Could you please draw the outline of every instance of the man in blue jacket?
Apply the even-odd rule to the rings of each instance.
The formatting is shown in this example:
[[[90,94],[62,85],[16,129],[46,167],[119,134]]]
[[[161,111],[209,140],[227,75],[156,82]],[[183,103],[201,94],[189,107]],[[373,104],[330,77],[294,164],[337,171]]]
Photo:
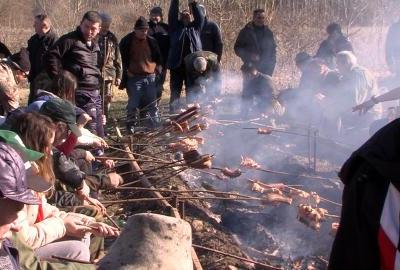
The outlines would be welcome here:
[[[204,23],[204,15],[201,11],[198,4],[195,0],[189,0],[190,9],[193,15],[193,22],[192,20],[190,10],[185,10],[179,13],[179,0],[172,0],[170,6],[168,20],[170,35],[170,48],[167,66],[170,70],[170,87],[171,91],[170,104],[170,111],[172,112],[176,111],[179,106],[179,100],[181,95],[183,83],[186,85],[186,77],[184,59],[186,56],[194,52],[203,50],[202,49],[200,33]]]

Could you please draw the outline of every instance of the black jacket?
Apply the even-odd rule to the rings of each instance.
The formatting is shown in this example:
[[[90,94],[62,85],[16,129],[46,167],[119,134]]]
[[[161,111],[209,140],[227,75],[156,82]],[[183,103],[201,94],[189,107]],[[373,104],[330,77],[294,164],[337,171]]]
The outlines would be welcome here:
[[[390,183],[398,187],[400,183],[399,177],[400,175],[400,120],[398,119],[393,121],[381,129],[356,151],[352,155],[344,164],[339,174],[340,178],[344,185],[342,204],[342,211],[339,228],[333,245],[328,268],[333,270],[340,269],[359,269],[372,270],[381,268],[378,240],[378,236],[382,211],[388,189]],[[393,221],[396,222],[396,217],[393,217]]]
[[[268,26],[263,26],[263,32],[261,41],[258,41],[255,30],[254,24],[250,22],[241,30],[236,41],[234,46],[235,54],[241,58],[244,64],[250,64],[255,65],[258,71],[267,75],[272,76],[276,63],[276,44],[273,33]],[[259,61],[253,61],[252,58],[253,55],[259,55]]]
[[[166,66],[166,62],[168,58],[168,55],[170,47],[170,43],[169,30],[168,24],[162,22],[158,23],[152,22],[154,21],[149,21],[149,27],[148,35],[152,37],[157,40],[161,53],[163,60],[163,68],[167,67]]]
[[[0,43],[0,58],[8,58],[11,54],[11,53],[7,46],[1,42]]]
[[[332,41],[328,39],[325,40],[321,43],[319,48],[316,54],[316,57],[320,58],[325,60],[329,67],[334,68],[336,68],[336,54],[342,51],[349,51],[353,52],[353,47],[349,39],[342,35],[336,41]]]
[[[101,73],[98,64],[98,58],[99,48],[97,43],[93,40],[91,47],[87,46],[79,27],[74,31],[69,33],[61,37],[56,43],[48,52],[45,57],[45,67],[51,78],[57,75],[61,69],[67,70],[74,74],[78,81],[78,89],[83,90],[99,90],[99,80]]]
[[[194,2],[191,3],[191,9],[193,14],[194,20],[186,27],[179,19],[179,0],[171,0],[168,18],[169,29],[170,33],[170,49],[167,64],[168,69],[174,69],[179,67],[183,63],[184,59],[188,54],[184,55],[183,48],[184,50],[186,40],[189,40],[190,53],[202,50],[202,46],[201,42],[200,33],[204,24],[204,15],[199,8],[198,3]]]
[[[133,38],[134,38],[135,32],[131,32],[123,38],[122,38],[119,46],[120,46],[121,57],[122,61],[123,73],[122,80],[119,88],[122,89],[126,88],[127,80],[127,72],[129,67],[130,57],[130,50]],[[162,57],[159,46],[157,42],[154,38],[148,36],[147,38],[148,42],[151,52],[152,56],[152,60],[156,63],[158,67],[161,67],[163,62]]]
[[[205,21],[201,34],[202,50],[205,51],[210,51],[216,54],[218,58],[218,61],[221,61],[223,50],[223,44],[221,31],[219,27],[215,22],[211,21],[209,21],[207,17],[205,17]]]
[[[31,67],[28,78],[29,82],[33,82],[37,75],[45,69],[44,64],[44,56],[49,49],[54,45],[58,38],[56,34],[50,29],[42,38],[37,34],[33,35],[28,41],[28,45],[27,49],[29,53],[29,60],[30,58]]]

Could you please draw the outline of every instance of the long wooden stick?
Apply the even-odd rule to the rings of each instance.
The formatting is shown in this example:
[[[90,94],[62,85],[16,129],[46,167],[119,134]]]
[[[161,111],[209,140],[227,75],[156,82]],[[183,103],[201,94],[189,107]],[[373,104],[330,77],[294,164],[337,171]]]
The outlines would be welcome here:
[[[113,220],[109,214],[105,211],[104,214],[109,221],[120,231],[121,231],[121,229],[117,223]],[[96,205],[92,199],[93,198],[88,197],[84,198],[91,204],[95,206],[96,206]]]
[[[277,267],[263,263],[259,262],[253,260],[238,256],[228,253],[224,252],[214,249],[198,245],[194,244],[191,245],[195,248],[204,250],[216,253],[229,257],[237,259],[243,261],[255,264],[256,265],[261,266],[267,269],[276,270],[283,270],[283,268]]]
[[[202,192],[206,193],[215,194],[230,195],[242,197],[247,198],[252,198],[252,196],[244,195],[232,192],[215,191],[205,190],[177,190],[161,189],[157,189],[138,187],[118,187],[114,189],[117,190],[131,190],[150,191],[168,192],[173,193],[202,193]]]
[[[85,264],[94,264],[92,263],[93,262],[80,260],[69,258],[53,255],[52,254],[52,258],[55,259],[63,261],[70,262]]]
[[[314,179],[319,180],[336,181],[341,180],[338,178],[328,178],[324,177],[307,175],[299,174],[295,174],[284,172],[271,170],[267,169],[259,168],[253,168],[253,169],[264,172],[275,174],[290,176],[296,177],[300,177]]]

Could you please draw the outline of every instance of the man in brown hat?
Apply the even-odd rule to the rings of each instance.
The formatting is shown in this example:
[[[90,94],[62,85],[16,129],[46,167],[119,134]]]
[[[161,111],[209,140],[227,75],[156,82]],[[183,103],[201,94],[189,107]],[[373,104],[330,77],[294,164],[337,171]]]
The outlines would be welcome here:
[[[25,80],[28,75],[30,68],[29,54],[26,49],[22,48],[21,51],[8,57],[9,58],[0,60],[0,115],[5,115],[19,107],[19,96],[18,85],[21,81]]]
[[[123,76],[120,89],[124,89],[126,87],[128,95],[127,116],[128,114],[127,126],[129,131],[135,125],[137,125],[136,118],[148,118],[147,124],[154,124],[157,120],[157,92],[155,80],[157,74],[161,74],[162,70],[162,58],[159,46],[157,42],[154,38],[148,36],[149,25],[147,21],[144,17],[140,17],[136,22],[134,27],[134,31],[130,33],[121,40],[120,47],[123,66]]]

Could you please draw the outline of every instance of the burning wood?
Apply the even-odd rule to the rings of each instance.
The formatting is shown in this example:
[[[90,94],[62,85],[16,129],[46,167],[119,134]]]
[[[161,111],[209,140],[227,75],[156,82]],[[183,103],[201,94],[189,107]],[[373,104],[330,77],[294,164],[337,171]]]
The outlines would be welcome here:
[[[258,128],[257,132],[258,134],[267,135],[272,134],[272,131],[274,131],[270,128]]]
[[[241,163],[240,165],[244,167],[251,168],[260,168],[261,166],[254,160],[248,157],[245,157],[241,156]]]
[[[298,207],[298,214],[297,216],[298,220],[311,228],[318,231],[319,230],[321,226],[321,222],[325,220],[325,215],[329,212],[325,209],[321,208],[314,208],[310,205],[304,204],[300,204]]]

